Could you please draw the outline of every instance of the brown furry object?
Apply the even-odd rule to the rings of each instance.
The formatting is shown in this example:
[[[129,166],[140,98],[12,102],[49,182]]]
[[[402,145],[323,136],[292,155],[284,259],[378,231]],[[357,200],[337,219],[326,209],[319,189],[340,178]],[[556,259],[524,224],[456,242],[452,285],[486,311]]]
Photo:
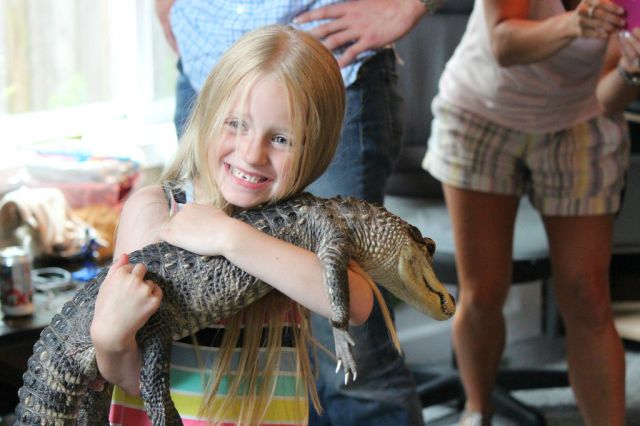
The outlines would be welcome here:
[[[120,214],[120,208],[96,204],[74,209],[72,211],[73,215],[82,220],[94,228],[101,238],[108,243],[105,247],[98,248],[98,260],[106,260],[111,258],[113,254],[115,234],[116,229]]]

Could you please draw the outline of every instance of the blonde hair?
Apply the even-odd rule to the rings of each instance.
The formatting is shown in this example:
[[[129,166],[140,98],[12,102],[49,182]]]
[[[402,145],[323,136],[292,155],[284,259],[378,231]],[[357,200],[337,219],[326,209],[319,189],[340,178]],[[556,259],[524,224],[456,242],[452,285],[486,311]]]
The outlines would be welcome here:
[[[325,171],[332,159],[339,140],[345,109],[345,89],[338,65],[332,54],[313,36],[287,26],[273,25],[255,30],[244,35],[223,55],[215,68],[209,75],[197,99],[177,152],[173,160],[163,173],[162,179],[166,181],[189,180],[205,177],[201,183],[206,193],[199,202],[209,202],[222,207],[225,203],[214,181],[207,161],[210,144],[215,144],[219,141],[225,118],[241,90],[245,95],[258,80],[267,76],[275,77],[284,85],[288,95],[294,145],[292,167],[285,190],[274,202],[300,192]]]
[[[218,189],[208,162],[208,153],[219,141],[225,120],[238,97],[244,99],[259,79],[266,77],[274,77],[283,84],[287,93],[293,139],[291,168],[286,175],[284,188],[272,203],[301,191],[324,172],[333,157],[339,140],[345,109],[345,90],[339,67],[334,57],[318,40],[306,33],[287,26],[272,25],[249,32],[238,40],[222,57],[207,79],[197,99],[176,156],[163,173],[162,180],[167,182],[198,181],[204,194],[199,194],[198,202],[211,204],[230,210]],[[259,302],[249,306],[225,322],[226,329],[220,351],[220,355],[200,411],[214,424],[233,417],[238,424],[254,425],[261,423],[274,393],[281,355],[283,325],[286,319],[283,315],[283,306],[291,305],[294,318],[301,323],[292,327],[297,369],[297,395],[304,395],[297,406],[307,415],[310,397],[317,411],[321,411],[307,350],[310,336],[307,310],[277,291],[273,291]],[[239,363],[232,377],[228,377],[232,369],[231,361],[243,324],[244,338]],[[269,325],[265,362],[259,367],[258,355],[264,322]],[[219,404],[214,401],[222,380],[229,379],[228,394]]]

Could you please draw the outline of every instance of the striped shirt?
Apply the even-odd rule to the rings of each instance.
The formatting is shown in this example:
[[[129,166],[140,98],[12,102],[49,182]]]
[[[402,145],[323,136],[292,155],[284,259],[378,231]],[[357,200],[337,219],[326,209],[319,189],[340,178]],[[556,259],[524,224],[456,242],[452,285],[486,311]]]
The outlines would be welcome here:
[[[183,341],[173,343],[171,359],[170,378],[171,397],[185,426],[207,426],[207,419],[198,415],[206,388],[211,376],[212,367],[219,354],[219,347],[201,344],[196,347]],[[270,426],[301,426],[307,424],[308,409],[299,401],[306,393],[302,382],[296,373],[296,365],[295,348],[283,347],[280,362],[280,371],[276,379],[275,394],[267,409],[263,424]],[[113,393],[109,419],[112,426],[151,426],[141,398],[129,395],[116,386]],[[213,402],[214,406],[221,404],[228,392],[228,381],[223,379]],[[233,405],[229,412],[232,416],[239,411],[240,401]],[[240,355],[240,349],[236,349],[233,356],[232,366],[237,363]],[[231,418],[223,421],[221,426],[231,426],[236,424]],[[261,348],[259,359],[265,359],[267,353]]]
[[[303,30],[308,30],[327,21],[316,21],[298,25],[292,23],[294,18],[304,12],[340,2],[340,0],[200,0],[177,0],[172,8],[170,17],[172,29],[178,45],[184,73],[196,91],[200,91],[208,75],[224,52],[243,34],[258,27],[273,24],[289,24]],[[363,60],[372,55],[374,51],[367,51],[360,54],[353,63],[341,69],[345,86],[352,84],[356,79],[358,70]],[[344,48],[335,50],[336,57],[340,55]]]

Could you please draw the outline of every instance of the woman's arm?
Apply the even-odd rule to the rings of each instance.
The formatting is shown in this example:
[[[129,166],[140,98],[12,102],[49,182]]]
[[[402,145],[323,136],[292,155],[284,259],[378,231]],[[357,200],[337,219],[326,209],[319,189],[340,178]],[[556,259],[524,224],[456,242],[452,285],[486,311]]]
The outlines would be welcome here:
[[[604,72],[597,86],[596,95],[606,115],[621,111],[631,102],[637,99],[640,95],[640,86],[629,82],[623,77],[622,72],[638,76],[638,83],[640,83],[640,35],[640,29],[636,28],[631,32],[622,32],[611,38],[603,68]]]
[[[608,1],[584,0],[573,10],[562,13],[543,20],[535,20],[529,19],[530,0],[484,0],[486,24],[488,28],[492,52],[500,66],[506,66],[533,63],[544,59],[556,53],[578,37],[589,37],[605,39],[614,31],[624,27],[623,8]],[[591,3],[598,5],[590,16]]]
[[[117,261],[112,265],[98,293],[90,333],[95,350],[98,368],[102,376],[110,382],[118,385],[133,396],[139,394],[139,381],[141,366],[141,357],[135,338],[136,333],[159,307],[162,297],[162,291],[155,283],[143,279],[146,269],[143,264],[132,265],[128,263],[128,258],[125,254],[157,241],[157,230],[168,216],[168,208],[160,187],[147,187],[132,195],[124,206],[118,227],[114,257]]]
[[[331,314],[329,302],[324,288],[322,267],[316,254],[268,235],[239,220],[230,217],[221,211],[211,206],[195,204],[188,204],[165,225],[160,234],[161,238],[170,243],[203,255],[222,255],[235,265],[272,286],[304,306],[317,313],[329,318]],[[363,323],[369,317],[373,304],[372,292],[365,278],[349,270],[350,310],[351,323],[355,325]]]

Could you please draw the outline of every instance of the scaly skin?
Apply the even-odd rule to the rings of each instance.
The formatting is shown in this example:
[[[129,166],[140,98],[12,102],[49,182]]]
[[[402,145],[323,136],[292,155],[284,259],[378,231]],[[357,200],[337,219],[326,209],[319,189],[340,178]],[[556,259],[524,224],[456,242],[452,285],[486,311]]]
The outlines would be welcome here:
[[[455,312],[455,302],[434,274],[431,265],[435,244],[422,236],[416,228],[382,208],[354,199],[323,199],[303,194],[278,204],[240,212],[236,217],[271,235],[315,252],[323,265],[326,289],[331,306],[337,357],[347,375],[356,376],[356,367],[351,352],[352,341],[348,331],[349,299],[347,277],[347,263],[351,257],[379,284],[416,309],[440,320],[450,318]],[[148,270],[147,277],[162,287],[164,296],[160,308],[136,335],[142,353],[141,392],[148,413],[154,425],[181,425],[181,421],[169,395],[169,366],[172,341],[185,337],[215,322],[228,317],[268,293],[272,288],[239,269],[222,257],[200,256],[161,242],[147,246],[130,254],[130,263],[144,263]],[[106,274],[106,268],[76,294],[53,319],[34,346],[19,394],[20,402],[16,410],[17,425],[35,425],[107,424],[107,410],[111,393],[111,385],[100,389],[88,389],[99,375],[89,331],[98,289]]]

